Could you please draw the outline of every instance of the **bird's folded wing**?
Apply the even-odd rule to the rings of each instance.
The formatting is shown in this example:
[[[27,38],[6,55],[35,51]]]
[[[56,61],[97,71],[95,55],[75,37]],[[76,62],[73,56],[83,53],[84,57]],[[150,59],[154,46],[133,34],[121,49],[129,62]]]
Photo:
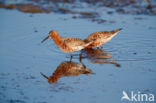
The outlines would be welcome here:
[[[82,39],[74,38],[66,38],[68,39],[64,40],[64,42],[67,46],[72,47],[74,47],[84,45],[84,41]]]
[[[107,31],[101,31],[93,33],[89,36],[88,37],[89,39],[93,39],[106,38],[109,36],[109,32]]]

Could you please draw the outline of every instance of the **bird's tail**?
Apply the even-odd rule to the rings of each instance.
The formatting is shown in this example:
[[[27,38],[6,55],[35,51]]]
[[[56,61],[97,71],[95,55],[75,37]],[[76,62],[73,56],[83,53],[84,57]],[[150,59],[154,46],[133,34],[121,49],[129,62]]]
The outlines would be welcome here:
[[[122,30],[122,28],[121,28],[114,30],[114,32],[118,32]]]
[[[121,32],[122,28],[121,28],[111,31],[110,32],[111,35],[116,35],[120,30]]]

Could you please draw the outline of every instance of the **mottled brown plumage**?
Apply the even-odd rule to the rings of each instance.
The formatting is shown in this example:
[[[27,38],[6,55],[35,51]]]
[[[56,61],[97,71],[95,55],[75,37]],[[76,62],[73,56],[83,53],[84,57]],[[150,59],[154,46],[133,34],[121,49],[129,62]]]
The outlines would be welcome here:
[[[93,40],[87,41],[81,40],[83,39],[68,37],[61,37],[55,30],[51,30],[53,31],[50,31],[48,36],[44,39],[43,38],[42,43],[49,38],[53,39],[53,40],[56,44],[58,47],[59,48],[63,51],[66,52],[70,52],[72,54],[72,52],[82,50],[83,49],[93,42]],[[72,57],[72,55],[70,56]]]
[[[58,81],[59,79],[60,78],[66,76],[78,76],[80,74],[89,74],[93,72],[89,69],[85,67],[85,66],[75,62],[69,61],[64,61],[66,62],[62,62],[57,68],[52,75],[53,76],[48,77],[41,73],[45,78],[47,78],[49,83],[54,83]]]
[[[88,44],[87,48],[98,47],[107,42],[111,40],[121,29],[122,28],[111,31],[101,31],[95,32],[90,35],[89,35],[87,39],[85,39],[85,42],[88,42],[94,40],[94,42],[92,42],[89,46]]]

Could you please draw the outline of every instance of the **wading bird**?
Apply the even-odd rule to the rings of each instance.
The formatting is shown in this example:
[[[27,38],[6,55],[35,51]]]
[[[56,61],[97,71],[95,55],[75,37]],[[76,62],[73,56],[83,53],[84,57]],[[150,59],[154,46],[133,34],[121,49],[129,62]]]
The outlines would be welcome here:
[[[101,31],[95,32],[88,36],[88,38],[83,41],[87,42],[95,40],[93,41],[95,42],[93,42],[89,45],[85,48],[87,48],[98,47],[105,43],[109,41],[121,30],[123,29],[120,29],[122,28],[111,31]]]
[[[72,58],[72,52],[81,50],[88,46],[89,45],[95,40],[93,39],[89,41],[85,41],[81,39],[77,38],[67,37],[61,37],[55,30],[51,30],[49,33],[49,34],[46,38],[41,41],[41,43],[42,43],[49,38],[53,39],[53,40],[56,44],[58,47],[59,48],[63,51],[66,52],[70,52],[71,56],[71,60]]]

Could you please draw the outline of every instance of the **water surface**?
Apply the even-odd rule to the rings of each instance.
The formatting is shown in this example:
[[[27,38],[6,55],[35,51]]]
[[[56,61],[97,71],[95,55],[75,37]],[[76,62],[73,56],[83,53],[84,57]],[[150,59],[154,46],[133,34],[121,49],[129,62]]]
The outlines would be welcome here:
[[[129,91],[138,91],[156,94],[156,72],[155,68],[156,56],[156,35],[155,16],[145,16],[125,15],[113,14],[111,17],[107,15],[103,15],[103,18],[116,20],[116,23],[107,25],[103,24],[98,24],[95,22],[88,21],[84,19],[72,19],[72,14],[67,14],[65,15],[52,13],[48,14],[27,14],[14,10],[12,11],[0,9],[0,16],[1,20],[0,27],[0,68],[1,66],[0,75],[0,101],[4,103],[44,103],[55,102],[60,103],[64,102],[65,103],[103,103],[107,102],[112,103],[121,103],[122,90]],[[104,45],[102,49],[98,50],[94,48],[93,53],[102,53],[102,55],[91,55],[90,59],[84,56],[90,57],[89,53],[83,53],[82,63],[94,73],[86,75],[84,73],[77,76],[62,77],[55,83],[49,84],[47,80],[39,73],[41,72],[49,76],[50,76],[62,62],[70,60],[70,55],[59,50],[52,40],[48,40],[42,44],[39,42],[47,36],[51,29],[58,31],[60,35],[70,37],[76,37],[84,39],[90,34],[96,31],[117,29],[119,28],[123,28],[123,30],[109,42]],[[80,51],[73,53],[74,57],[72,61],[80,64],[78,57]],[[145,18],[141,20],[135,20],[139,17]]]

